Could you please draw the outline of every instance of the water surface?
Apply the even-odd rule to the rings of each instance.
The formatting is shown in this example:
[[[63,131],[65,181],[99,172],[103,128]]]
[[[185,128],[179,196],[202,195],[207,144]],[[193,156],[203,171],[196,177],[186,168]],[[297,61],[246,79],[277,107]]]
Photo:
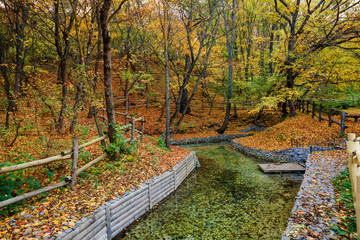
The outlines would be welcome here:
[[[177,191],[161,204],[151,211],[128,231],[122,239],[272,239],[281,239],[281,235],[287,225],[287,221],[294,203],[294,199],[301,183],[302,175],[286,174],[271,175],[262,173],[256,164],[265,162],[262,160],[258,160],[245,156],[226,145],[211,145],[209,146],[197,146],[185,147],[189,150],[195,151],[202,167],[184,181]]]

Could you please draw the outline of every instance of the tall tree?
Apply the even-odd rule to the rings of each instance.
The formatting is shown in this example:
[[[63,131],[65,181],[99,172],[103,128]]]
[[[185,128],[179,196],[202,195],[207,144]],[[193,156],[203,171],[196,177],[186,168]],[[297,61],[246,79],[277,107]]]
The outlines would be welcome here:
[[[127,0],[122,0],[119,5],[117,9],[110,15],[111,11],[112,0],[104,0],[100,12],[100,19],[102,32],[103,44],[103,61],[104,83],[105,93],[106,109],[108,120],[108,134],[110,143],[115,142],[116,130],[116,126],[115,111],[113,94],[112,85],[111,62],[111,39],[109,23],[113,16],[118,13],[123,5]],[[111,157],[116,157],[115,155]]]
[[[231,9],[230,20],[227,15],[228,11],[227,4],[225,4],[225,0],[221,0],[222,10],[226,39],[226,43],[228,59],[228,79],[227,86],[228,84],[227,99],[227,104],[225,117],[222,126],[216,131],[221,134],[224,133],[228,125],[230,114],[231,109],[231,105],[233,78],[233,62],[234,48],[236,17],[236,12],[237,2],[236,0],[232,0]]]
[[[179,15],[182,25],[185,29],[185,42],[183,43],[187,50],[181,59],[179,59],[178,49],[172,50],[169,58],[171,70],[173,71],[177,78],[177,82],[179,89],[176,99],[176,109],[170,119],[170,126],[171,126],[180,113],[180,117],[171,135],[176,134],[189,108],[191,102],[197,91],[201,79],[205,76],[209,63],[210,56],[214,45],[215,44],[219,26],[219,6],[217,1],[211,1],[211,0],[204,2],[196,0],[191,0],[188,2],[181,3],[178,7]],[[189,97],[187,97],[188,85],[192,78],[195,78],[194,82],[194,86]],[[184,66],[179,64],[179,60],[181,60],[185,58],[185,62]],[[182,100],[186,97],[186,101]]]
[[[58,70],[58,82],[62,84],[61,106],[59,115],[58,120],[58,124],[57,128],[59,132],[62,132],[64,127],[64,120],[67,108],[68,83],[67,74],[67,65],[68,57],[70,52],[71,42],[70,33],[73,27],[75,19],[76,13],[77,0],[74,0],[70,3],[75,6],[71,9],[71,13],[69,19],[67,19],[66,10],[67,8],[62,0],[54,0],[54,7],[53,20],[55,25],[55,29],[54,33],[56,50],[59,57]]]
[[[282,71],[286,79],[284,88],[288,90],[289,94],[288,100],[291,116],[296,114],[293,98],[295,85],[295,80],[306,67],[296,65],[297,61],[308,57],[315,53],[318,53],[327,47],[340,45],[359,37],[360,30],[357,26],[358,24],[355,19],[358,12],[353,12],[354,9],[358,8],[360,1],[344,0],[346,1],[331,1],[329,2],[325,0],[311,1],[304,2],[300,0],[293,1],[279,0],[274,0],[274,8],[278,15],[286,23],[284,30],[286,37],[285,51],[286,55],[282,64]]]

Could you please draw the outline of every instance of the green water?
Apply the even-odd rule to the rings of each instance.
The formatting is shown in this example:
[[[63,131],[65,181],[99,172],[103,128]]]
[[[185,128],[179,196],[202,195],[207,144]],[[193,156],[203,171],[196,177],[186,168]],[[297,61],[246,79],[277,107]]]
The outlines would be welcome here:
[[[213,145],[209,146],[186,147],[189,150],[195,151],[202,167],[188,178],[177,191],[143,218],[126,233],[123,239],[272,239],[281,239],[281,235],[287,225],[288,218],[294,203],[294,199],[301,183],[302,176],[289,174],[275,175],[264,174],[259,170],[257,165],[260,161],[245,156],[226,145]]]

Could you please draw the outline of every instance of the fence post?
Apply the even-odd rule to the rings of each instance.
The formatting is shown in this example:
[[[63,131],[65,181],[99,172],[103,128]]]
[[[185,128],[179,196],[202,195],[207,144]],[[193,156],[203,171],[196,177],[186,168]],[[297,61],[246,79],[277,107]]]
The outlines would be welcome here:
[[[131,117],[131,126],[132,124],[131,133],[131,141],[135,140],[135,121],[134,117]]]
[[[309,100],[307,100],[307,109],[306,110],[308,115],[309,113]]]
[[[305,110],[305,100],[302,100],[302,111],[304,114]]]
[[[342,135],[345,134],[345,124],[346,112],[341,112],[341,133]]]
[[[151,190],[152,186],[152,182],[149,182],[148,185],[148,189],[149,203],[149,209],[152,209],[153,205],[152,207],[152,188]]]
[[[329,122],[328,127],[331,127],[332,123],[332,109],[330,106],[329,108],[328,118]]]
[[[322,105],[320,102],[319,109],[319,122],[321,122],[322,118]]]
[[[315,102],[312,102],[312,118],[314,118],[315,114],[315,106],[316,106]]]
[[[147,104],[146,108],[149,108],[149,97],[147,97]]]
[[[144,125],[145,121],[143,116],[141,119],[141,125],[142,123],[141,130],[141,141],[143,141],[144,129]]]
[[[201,99],[202,103],[202,110],[204,110],[204,101],[205,100]]]
[[[74,137],[73,140],[73,144],[72,151],[73,151],[72,155],[72,159],[71,176],[71,181],[70,186],[71,190],[74,190],[76,186],[76,179],[77,163],[79,150],[78,147],[78,138]]]
[[[106,223],[107,235],[107,239],[109,240],[113,239],[111,237],[112,233],[111,226],[110,206],[109,205],[106,209],[105,215],[106,219]]]
[[[97,109],[94,109],[93,114],[94,119],[98,133],[101,138],[103,136],[103,132],[102,132],[100,124],[98,120]],[[105,140],[101,140],[101,145],[105,147],[105,144],[106,146]]]
[[[357,233],[360,234],[360,224],[359,218],[360,214],[359,209],[360,205],[357,201],[356,197],[356,193],[360,190],[360,180],[358,176],[357,175],[357,159],[354,159],[353,153],[359,151],[355,151],[360,148],[359,142],[354,142],[355,134],[350,133],[349,135],[348,133],[348,140],[346,144],[347,151],[348,155],[348,165],[350,176],[351,183],[352,187],[352,192],[355,210],[356,214],[357,222]],[[358,157],[360,156],[355,156]]]

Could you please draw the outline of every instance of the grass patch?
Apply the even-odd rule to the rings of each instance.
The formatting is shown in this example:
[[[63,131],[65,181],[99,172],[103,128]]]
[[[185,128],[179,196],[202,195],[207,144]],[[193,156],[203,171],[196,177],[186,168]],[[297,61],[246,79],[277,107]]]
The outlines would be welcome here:
[[[356,220],[353,199],[352,192],[352,188],[349,173],[349,169],[341,172],[339,176],[338,176],[332,180],[336,194],[336,198],[335,198],[338,211],[340,215],[339,218],[340,222],[336,225],[332,226],[331,228],[337,235],[346,237],[350,237],[350,239],[356,239]]]

